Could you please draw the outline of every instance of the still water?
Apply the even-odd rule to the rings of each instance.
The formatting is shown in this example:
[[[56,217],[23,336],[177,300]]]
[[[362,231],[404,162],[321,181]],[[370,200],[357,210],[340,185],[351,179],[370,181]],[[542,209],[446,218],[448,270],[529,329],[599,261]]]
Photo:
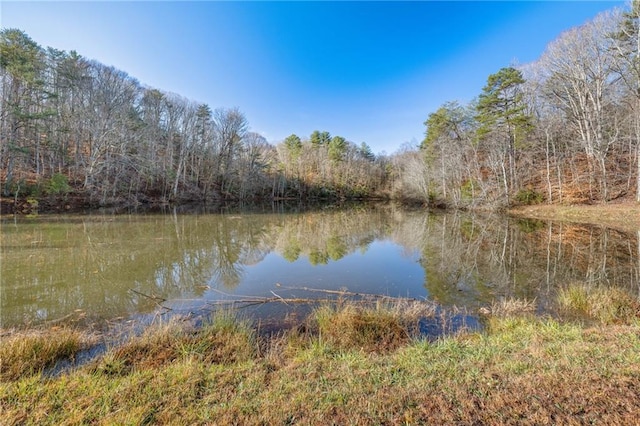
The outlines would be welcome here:
[[[621,287],[639,294],[639,236],[603,228],[516,219],[498,215],[486,216],[463,213],[433,213],[386,206],[345,208],[330,208],[301,212],[284,212],[277,209],[259,212],[189,213],[168,212],[164,214],[45,216],[30,218],[3,217],[1,223],[0,327],[24,326],[78,316],[90,322],[155,315],[166,312],[201,312],[221,300],[246,300],[259,297],[305,298],[326,297],[328,293],[308,290],[334,290],[428,299],[444,305],[478,309],[499,299],[511,297],[534,299],[541,312],[551,309],[557,290],[574,282]],[[250,306],[249,314],[266,318],[287,315],[287,306],[282,303]]]

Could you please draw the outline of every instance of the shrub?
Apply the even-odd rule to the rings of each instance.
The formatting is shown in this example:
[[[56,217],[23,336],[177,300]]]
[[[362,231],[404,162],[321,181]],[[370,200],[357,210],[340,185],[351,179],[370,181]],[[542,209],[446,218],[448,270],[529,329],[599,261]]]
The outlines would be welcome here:
[[[532,189],[522,189],[515,195],[514,199],[517,204],[524,205],[530,205],[539,204],[544,201],[544,195]]]
[[[67,176],[60,173],[56,173],[46,182],[45,187],[46,192],[51,195],[63,195],[68,194],[71,190],[68,180]]]
[[[8,188],[10,193],[16,197],[24,196],[29,197],[40,197],[42,190],[41,183],[32,183],[28,182],[24,179],[20,179],[20,180],[7,183]]]

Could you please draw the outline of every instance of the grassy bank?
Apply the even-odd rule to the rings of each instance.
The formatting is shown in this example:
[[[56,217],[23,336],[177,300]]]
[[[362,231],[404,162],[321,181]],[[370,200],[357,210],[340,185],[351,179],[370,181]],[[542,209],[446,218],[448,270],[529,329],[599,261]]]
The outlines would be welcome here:
[[[574,286],[559,298],[559,308],[579,321],[566,322],[529,315],[530,303],[496,305],[486,317],[486,331],[461,333],[432,342],[417,337],[416,320],[425,313],[414,307],[380,304],[365,309],[352,304],[321,307],[298,329],[270,338],[258,337],[248,324],[228,314],[218,315],[202,328],[193,329],[177,321],[152,328],[89,364],[55,378],[45,378],[37,371],[51,360],[28,367],[20,361],[33,351],[19,342],[44,337],[18,335],[1,340],[0,347],[0,418],[3,424],[447,424],[633,424],[640,416],[640,325],[637,299],[629,296],[609,310],[597,307],[601,289]],[[45,340],[70,339],[62,330],[54,330]],[[60,348],[60,356],[69,356],[69,350]]]
[[[589,205],[538,205],[518,207],[510,210],[509,214],[519,217],[580,223],[609,227],[627,232],[635,232],[640,231],[640,204],[633,202],[628,203]]]

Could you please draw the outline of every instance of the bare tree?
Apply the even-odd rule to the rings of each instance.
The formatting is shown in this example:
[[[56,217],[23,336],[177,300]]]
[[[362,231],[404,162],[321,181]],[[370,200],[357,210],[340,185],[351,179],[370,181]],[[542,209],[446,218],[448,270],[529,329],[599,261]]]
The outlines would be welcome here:
[[[224,194],[230,194],[234,184],[233,175],[232,163],[241,146],[241,142],[247,131],[248,127],[248,123],[244,115],[236,108],[229,109],[223,108],[217,108],[213,114],[213,125],[218,158],[217,171],[216,175],[218,190]]]
[[[541,60],[547,73],[546,88],[550,101],[564,110],[573,128],[577,133],[590,165],[590,175],[599,169],[600,198],[607,201],[607,173],[605,161],[610,148],[616,143],[618,134],[611,131],[608,121],[607,113],[616,99],[612,96],[615,92],[614,86],[620,81],[614,75],[615,58],[609,36],[615,29],[617,24],[617,15],[606,11],[584,25],[567,31],[549,45]]]
[[[631,106],[631,133],[635,139],[636,163],[636,201],[640,202],[640,0],[633,0],[628,11],[624,12],[618,21],[617,30],[609,36],[617,59],[614,65],[615,71],[620,77],[628,90]]]

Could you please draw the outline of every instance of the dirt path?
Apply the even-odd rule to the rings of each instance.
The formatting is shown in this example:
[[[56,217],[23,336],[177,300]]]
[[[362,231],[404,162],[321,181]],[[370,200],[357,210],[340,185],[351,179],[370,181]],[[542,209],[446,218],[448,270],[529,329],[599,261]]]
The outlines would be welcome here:
[[[540,205],[520,207],[509,210],[509,214],[519,217],[589,224],[598,225],[617,229],[628,232],[635,232],[640,231],[640,204],[633,202],[627,202],[629,203],[593,205]]]

